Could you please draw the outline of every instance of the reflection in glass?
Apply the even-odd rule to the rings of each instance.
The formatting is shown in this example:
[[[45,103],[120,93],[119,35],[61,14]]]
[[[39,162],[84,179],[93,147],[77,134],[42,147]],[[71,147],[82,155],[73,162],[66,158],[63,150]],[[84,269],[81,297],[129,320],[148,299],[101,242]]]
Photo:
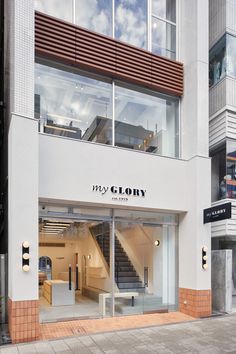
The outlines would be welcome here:
[[[235,61],[236,53],[236,37],[227,34],[222,37],[211,50],[210,52],[209,79],[209,83],[210,87],[216,84],[227,75],[227,76],[236,77],[236,65]]]
[[[168,99],[135,91],[122,87],[116,87],[115,98],[115,145],[121,147],[174,157],[178,157],[178,101],[168,98]]]
[[[42,12],[47,14],[61,19],[70,22],[74,21],[73,20],[73,0],[66,0],[66,6],[65,4],[65,0],[34,0],[35,2],[35,10]]]
[[[113,144],[112,137],[112,85],[107,83],[76,74],[46,66],[36,63],[35,78],[35,118],[39,118],[41,132],[105,144]],[[165,96],[159,96],[151,91],[139,92],[116,85],[115,90],[114,114],[115,120],[115,145],[121,147],[163,155],[177,158],[179,154],[179,142],[178,99]]]
[[[115,38],[138,47],[146,49],[147,45],[147,4],[146,0],[138,0],[134,1],[126,0],[115,0]]]
[[[152,0],[152,11],[153,15],[157,16],[157,17],[168,20],[175,23],[176,21],[176,0]]]
[[[210,87],[218,82],[223,78],[225,77],[227,71],[227,67],[229,67],[229,71],[231,71],[231,67],[232,65],[230,63],[231,61],[226,52],[226,36],[222,36],[224,37],[212,48],[210,52],[210,56],[209,61],[210,59],[209,68],[209,83]]]
[[[76,4],[75,11],[75,20],[76,24],[80,26],[99,33],[110,36],[112,35],[112,0],[76,0],[75,3]]]
[[[233,36],[227,34],[226,36],[226,40],[227,50],[226,48],[227,53],[225,65],[226,69],[227,75],[230,76],[236,77],[236,64],[235,60],[236,56],[236,38]]]
[[[35,79],[35,110],[39,114],[41,122],[43,125],[44,132],[73,138],[87,140],[105,144],[111,144],[111,136],[112,138],[111,127],[112,108],[111,101],[111,84],[106,83],[86,77],[38,64],[36,64]]]
[[[161,20],[153,18],[152,21],[152,52],[159,55],[167,57],[174,60],[176,57],[176,29],[175,25],[173,25]]]

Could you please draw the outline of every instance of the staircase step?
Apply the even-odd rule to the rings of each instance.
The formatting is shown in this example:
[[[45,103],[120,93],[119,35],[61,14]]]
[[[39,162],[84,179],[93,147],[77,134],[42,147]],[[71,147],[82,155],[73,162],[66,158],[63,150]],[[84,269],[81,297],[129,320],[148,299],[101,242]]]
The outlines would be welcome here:
[[[118,280],[118,282],[121,283],[125,283],[138,282],[140,281],[139,276],[135,275],[137,276],[132,276],[120,277],[119,275]]]
[[[133,277],[137,276],[137,273],[131,269],[129,272],[130,267],[128,270],[124,271],[119,271],[119,277],[127,277],[125,276],[129,277]]]
[[[137,282],[130,282],[118,283],[118,288],[121,289],[130,289],[143,288],[143,285],[141,281]]]
[[[120,261],[119,263],[119,267],[121,271],[122,269],[120,268],[125,267],[131,267],[132,266],[130,261]]]
[[[120,257],[115,256],[115,262],[118,263],[122,262],[126,261],[124,262],[129,261],[130,262],[128,257],[126,256],[121,256],[123,257],[119,256]]]
[[[124,272],[135,272],[134,268],[133,268],[132,264],[130,265],[124,265],[120,264],[119,267],[119,273]]]

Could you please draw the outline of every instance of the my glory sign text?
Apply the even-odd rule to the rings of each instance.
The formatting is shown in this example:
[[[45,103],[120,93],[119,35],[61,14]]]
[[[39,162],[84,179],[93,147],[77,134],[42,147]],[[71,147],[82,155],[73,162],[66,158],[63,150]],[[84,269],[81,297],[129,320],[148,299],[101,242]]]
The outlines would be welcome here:
[[[103,196],[109,189],[111,193],[119,195],[134,196],[146,197],[145,196],[146,190],[135,188],[125,187],[121,187],[113,186],[109,187],[107,186],[93,185],[92,190],[98,192],[100,192]]]

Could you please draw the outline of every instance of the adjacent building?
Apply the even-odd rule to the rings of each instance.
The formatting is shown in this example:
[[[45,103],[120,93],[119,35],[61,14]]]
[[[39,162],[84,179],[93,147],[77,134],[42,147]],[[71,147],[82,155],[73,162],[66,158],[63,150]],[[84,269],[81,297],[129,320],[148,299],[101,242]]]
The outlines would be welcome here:
[[[229,268],[228,279],[228,285],[226,280],[226,293],[228,294],[225,301],[214,304],[219,308],[229,311],[236,306],[235,296],[236,294],[236,260],[235,256],[236,224],[235,216],[236,180],[235,165],[236,157],[236,135],[235,131],[236,113],[235,89],[236,79],[235,80],[236,70],[235,60],[236,52],[236,34],[235,29],[236,5],[234,1],[230,0],[222,1],[210,1],[209,22],[210,26],[209,41],[210,46],[209,69],[210,74],[209,78],[210,92],[209,90],[210,118],[210,154],[212,158],[212,206],[220,205],[230,201],[232,205],[232,215],[231,219],[220,221],[212,224],[212,250],[233,250],[225,255],[223,255],[221,260],[224,264],[224,269]]]
[[[204,0],[100,0],[13,0],[5,2],[5,135],[8,139],[7,150],[8,162],[2,187],[7,184],[8,220],[8,314],[10,333],[13,343],[38,339],[40,322],[74,318],[92,318],[179,310],[197,318],[211,315],[211,224],[203,224],[203,210],[211,205],[211,162],[209,156],[208,54],[208,2]],[[211,108],[211,120],[226,119],[227,111],[215,103]],[[202,266],[202,249],[207,253],[207,269]],[[212,38],[211,47],[223,36],[223,32]],[[223,85],[235,82],[225,74]]]

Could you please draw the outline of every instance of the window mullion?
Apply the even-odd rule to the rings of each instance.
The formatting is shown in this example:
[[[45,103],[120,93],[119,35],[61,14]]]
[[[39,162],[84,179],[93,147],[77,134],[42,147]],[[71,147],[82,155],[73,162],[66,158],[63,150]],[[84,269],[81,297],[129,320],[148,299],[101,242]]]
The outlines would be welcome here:
[[[147,22],[148,30],[148,35],[147,33],[148,39],[147,37],[148,41],[148,50],[151,51],[152,51],[152,6],[151,1],[153,0],[147,0],[147,15],[148,13],[147,17],[148,23]]]
[[[176,23],[166,19],[160,17],[154,14],[152,14],[152,17],[156,19],[167,23],[172,25],[176,27]]]
[[[115,38],[115,0],[112,0],[112,38]]]
[[[77,0],[73,0],[72,5],[73,6],[72,11],[72,18],[73,24],[76,24],[75,15],[75,7],[76,9],[75,1]]]

